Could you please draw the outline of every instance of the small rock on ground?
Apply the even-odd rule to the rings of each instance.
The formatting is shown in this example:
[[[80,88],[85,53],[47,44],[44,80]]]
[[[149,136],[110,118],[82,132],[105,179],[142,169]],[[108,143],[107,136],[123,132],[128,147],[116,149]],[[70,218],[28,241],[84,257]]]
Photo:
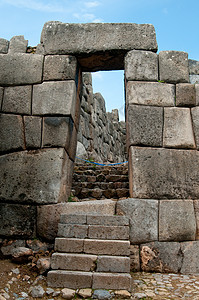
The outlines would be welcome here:
[[[98,299],[102,300],[107,299],[111,299],[112,297],[112,296],[109,291],[103,290],[95,290],[93,294],[93,299]]]
[[[61,290],[62,296],[64,299],[68,299],[69,300],[74,298],[76,292],[74,292],[76,291],[71,289],[65,288]]]

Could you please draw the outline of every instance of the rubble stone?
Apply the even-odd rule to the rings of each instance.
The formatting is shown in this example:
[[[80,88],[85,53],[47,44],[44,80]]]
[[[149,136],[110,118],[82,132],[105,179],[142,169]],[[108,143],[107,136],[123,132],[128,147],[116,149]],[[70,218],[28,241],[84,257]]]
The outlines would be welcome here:
[[[9,41],[5,40],[7,39],[0,38],[0,53],[3,54],[7,54],[9,45]]]
[[[62,298],[67,299],[74,299],[75,295],[75,290],[70,289],[66,288],[64,288],[64,290],[63,288],[61,292]]]
[[[26,53],[28,44],[28,40],[25,40],[23,35],[19,35],[21,36],[15,36],[11,38],[9,45],[9,49],[8,53]]]
[[[180,83],[176,85],[176,106],[195,106],[196,104],[196,94],[195,87],[193,84],[185,83]]]

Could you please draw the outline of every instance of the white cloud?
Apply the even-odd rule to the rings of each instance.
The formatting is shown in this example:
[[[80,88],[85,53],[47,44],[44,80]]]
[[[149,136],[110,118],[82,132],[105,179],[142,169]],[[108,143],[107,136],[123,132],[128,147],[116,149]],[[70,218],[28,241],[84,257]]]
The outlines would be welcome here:
[[[100,5],[101,4],[97,1],[92,1],[88,2],[85,2],[84,5],[88,8],[94,8]]]
[[[92,74],[92,78],[95,79],[102,80],[103,78],[102,73],[100,72],[93,72]]]

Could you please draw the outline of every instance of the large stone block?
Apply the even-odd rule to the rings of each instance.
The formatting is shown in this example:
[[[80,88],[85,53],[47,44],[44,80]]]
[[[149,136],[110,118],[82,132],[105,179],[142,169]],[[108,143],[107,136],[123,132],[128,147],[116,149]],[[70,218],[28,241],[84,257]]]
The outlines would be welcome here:
[[[199,200],[195,200],[193,201],[195,214],[196,226],[196,240],[199,240]]]
[[[23,125],[22,117],[20,116],[9,114],[0,114],[0,138],[1,136],[0,143],[0,152],[7,152],[13,150],[21,150],[25,148],[24,140]]]
[[[155,53],[148,51],[143,51],[133,50],[129,52],[128,52],[125,58],[125,76],[127,80],[134,80],[153,81],[158,81],[158,55]]]
[[[5,39],[1,38],[0,39],[0,53],[3,54],[7,54],[9,45],[9,41]]]
[[[36,220],[36,207],[27,205],[11,204],[0,203],[0,216],[1,214],[0,223],[0,236],[11,237],[20,236],[21,238],[34,237],[35,232]]]
[[[113,226],[93,225],[89,225],[88,232],[88,238],[95,239],[100,239],[119,240],[128,240],[129,238],[129,227],[127,226]]]
[[[150,24],[131,24],[129,23],[125,24],[111,23],[107,24],[103,23],[99,24],[73,24],[50,21],[44,24],[41,36],[41,42],[43,45],[45,50],[45,54],[73,54],[78,58],[83,70],[90,71],[102,70],[123,69],[124,54],[128,51],[133,49],[157,51],[157,45],[154,27]]]
[[[197,149],[199,149],[199,107],[197,106],[198,107],[191,108],[191,113],[193,125],[194,134],[195,138],[196,144]]]
[[[163,108],[161,107],[144,106],[134,105],[129,105],[127,109],[127,146],[134,145],[160,146],[162,146],[162,141],[163,121]]]
[[[48,55],[50,56],[46,56],[45,55],[43,80],[45,81],[50,80],[66,80],[71,79],[75,80],[76,79],[77,71],[77,60],[74,56],[64,55]]]
[[[48,272],[47,279],[48,284],[50,287],[54,287],[56,288],[61,287],[65,287],[74,289],[81,288],[91,288],[92,286],[92,276],[93,278],[92,272],[78,272],[70,271],[58,270],[56,271],[52,271]]]
[[[176,108],[171,107],[173,108],[164,108],[164,126],[163,141],[163,145],[164,147],[175,148],[190,148],[192,149],[196,147],[193,132],[192,121],[191,117],[190,110],[189,108]]]
[[[78,238],[83,239],[88,237],[88,227],[87,225],[71,224],[60,224],[59,222],[58,227],[58,233],[57,233],[59,237],[74,238]]]
[[[95,272],[93,275],[93,283],[92,288],[95,289],[114,289],[121,290],[123,289],[131,291],[131,280],[132,282],[131,276],[130,274],[126,274],[102,273]]]
[[[79,271],[84,271],[88,272],[90,271],[94,271],[96,267],[97,257],[96,255],[77,254],[73,253],[67,254],[69,253],[55,253],[52,255],[51,262],[51,268],[53,269],[57,269]]]
[[[52,240],[56,237],[58,228],[58,224],[61,214],[86,214],[84,215],[92,214],[115,215],[115,201],[109,200],[101,200],[103,201],[97,200],[99,201],[88,201],[72,203],[63,203],[55,205],[51,205],[39,206],[37,209],[37,231],[40,236],[45,239]]]
[[[85,239],[84,242],[84,251],[85,253],[94,254],[107,255],[128,256],[130,253],[130,243],[129,241],[113,240],[101,240]]]
[[[129,224],[129,218],[128,218],[124,216],[119,216],[113,215],[115,216],[109,216],[109,217],[101,215],[102,216],[93,215],[89,215],[91,216],[87,216],[87,224],[92,225],[97,225],[114,226],[128,226]]]
[[[56,203],[60,201],[60,197],[63,192],[65,182],[62,180],[66,178],[63,174],[64,163],[69,160],[64,150],[60,148],[60,149],[39,150],[29,152],[25,151],[6,155],[0,157],[0,162],[1,166],[0,171],[0,184],[1,188],[0,193],[0,197],[1,201],[9,201],[22,203],[24,202],[44,204]],[[69,170],[65,170],[66,174]]]
[[[43,57],[44,56],[40,55],[34,54],[36,55],[24,54],[21,53],[17,54],[11,54],[3,55],[5,54],[0,54],[0,85],[17,85],[28,84],[41,83],[42,79]]]
[[[25,135],[26,145],[26,146],[29,150],[29,148],[35,149],[33,148],[40,148],[41,146],[42,127],[42,118],[38,117],[28,116],[24,116]]]
[[[199,80],[197,84],[195,84],[196,96],[196,106],[199,106]],[[199,76],[199,75],[198,74],[198,76]]]
[[[176,106],[195,106],[196,104],[196,94],[195,87],[193,84],[185,83],[180,83],[176,85]]]
[[[13,87],[6,87],[4,90],[3,105],[2,110],[5,112],[10,112],[20,114],[31,114],[31,102],[32,90],[32,86],[17,86]]]
[[[129,104],[151,105],[154,106],[174,106],[175,94],[175,89],[174,85],[170,84],[157,83],[153,82],[138,82],[129,81],[128,83],[127,81],[126,95],[126,99],[127,109]]]
[[[108,256],[98,256],[97,261],[97,267],[96,272],[103,272],[120,273],[129,273],[130,271],[130,258],[128,257],[109,256]]]
[[[122,214],[128,216],[130,220],[130,239],[131,243],[137,244],[145,242],[153,241],[158,240],[158,200],[134,199],[124,199],[126,200],[121,200],[117,202],[117,206],[116,208],[117,214]]]
[[[55,251],[69,253],[83,253],[84,247],[84,241],[83,239],[71,238],[56,238],[55,241]],[[93,254],[95,254],[94,252]]]
[[[189,82],[189,70],[188,59],[188,55],[186,52],[176,51],[161,51],[159,54],[159,64],[160,80],[162,81],[174,83],[185,82]]]
[[[188,60],[189,66],[189,74],[198,75],[199,75],[199,61],[194,60],[190,59]]]
[[[130,191],[131,197],[141,198],[158,199],[199,199],[199,182],[198,173],[199,155],[198,151],[190,150],[182,150],[139,147],[134,147],[130,147],[129,174]]]
[[[195,240],[196,232],[196,225],[194,209],[193,202],[192,200],[160,200],[159,213],[159,241],[180,241]]]
[[[23,35],[19,35],[21,36],[15,36],[11,38],[9,45],[9,51],[7,52],[12,53],[26,53],[28,44],[28,40],[25,40]]]
[[[179,272],[182,265],[182,260],[183,258],[180,247],[180,243],[174,242],[155,242],[151,243],[143,244],[141,246],[140,259],[141,257],[141,267],[142,271],[146,272],[177,273]]]
[[[78,214],[71,214],[73,215],[66,214],[62,214],[60,217],[60,223],[65,224],[87,224],[87,217],[86,215]]]
[[[58,115],[56,114],[72,116],[73,120],[75,116],[76,102],[76,86],[74,81],[70,80],[68,81],[63,81],[45,82],[40,85],[35,85],[33,88],[33,100],[32,109],[33,115]]]
[[[181,249],[183,257],[183,261],[180,273],[185,274],[195,274],[199,273],[199,242],[197,241],[193,241],[195,242],[187,242],[181,243]]]

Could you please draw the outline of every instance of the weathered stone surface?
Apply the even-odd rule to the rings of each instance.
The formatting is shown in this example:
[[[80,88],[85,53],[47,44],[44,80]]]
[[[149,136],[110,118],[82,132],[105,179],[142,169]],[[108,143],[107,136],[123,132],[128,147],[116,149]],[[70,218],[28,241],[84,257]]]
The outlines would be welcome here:
[[[199,106],[199,84],[195,84],[196,96],[196,106]],[[199,76],[199,75],[198,74],[198,76]],[[198,81],[198,83],[199,83],[199,82]]]
[[[195,216],[196,224],[196,240],[199,240],[199,200],[195,200],[193,201],[194,207]]]
[[[89,225],[88,232],[88,237],[92,239],[102,239],[123,240],[128,240],[129,238],[129,227],[127,226],[113,226],[93,225]]]
[[[58,224],[58,233],[57,233],[59,237],[76,238],[83,238],[83,239],[88,237],[88,226],[86,225],[68,224]]]
[[[15,250],[16,248],[21,247],[25,247],[26,243],[25,244],[25,240],[21,240],[17,239],[18,240],[13,240],[9,241],[3,246],[1,247],[1,251],[4,256],[8,256],[12,255],[12,254]]]
[[[187,242],[181,243],[181,249],[183,256],[183,260],[182,267],[180,271],[183,274],[195,274],[199,273],[199,243],[198,241],[194,241],[192,242]]]
[[[94,254],[107,255],[128,256],[130,253],[130,243],[129,241],[111,240],[99,240],[85,239],[84,242],[84,251],[85,253]]]
[[[115,293],[114,294],[118,297],[120,298],[118,299],[127,299],[131,298],[131,293],[127,292],[129,291],[123,290],[117,290],[113,292]]]
[[[97,289],[99,290],[94,290],[92,297],[93,299],[97,299],[102,300],[112,299],[112,296],[110,292],[106,290],[102,289]]]
[[[195,142],[193,132],[192,122],[191,118],[190,109],[188,108],[176,108],[171,107],[173,108],[164,108],[164,124],[163,141],[163,145],[164,147],[175,148],[191,148],[191,149],[195,148]]]
[[[46,257],[45,258],[43,257],[44,258],[39,258],[36,265],[37,265],[37,268],[39,272],[39,274],[43,274],[47,272],[50,268],[51,266],[51,262],[50,258]]]
[[[190,75],[189,78],[191,84],[199,84],[199,75]]]
[[[125,76],[127,80],[134,80],[153,81],[157,81],[158,79],[158,55],[155,53],[148,51],[143,51],[133,50],[129,52],[128,52],[125,58]]]
[[[97,273],[97,272],[93,274],[93,283],[92,288],[95,289],[101,289],[99,288],[108,289],[124,289],[130,291],[131,289],[131,278],[130,274],[123,274],[105,273]]]
[[[45,81],[50,80],[66,80],[71,79],[75,80],[76,79],[77,67],[77,60],[74,56],[62,55],[48,55],[50,56],[46,56],[45,55],[43,80]]]
[[[197,149],[199,149],[199,107],[197,106],[198,107],[191,108],[191,113],[193,125],[193,129],[195,138],[196,144]]]
[[[196,232],[196,224],[194,211],[193,200],[161,200],[159,208],[159,241],[178,241],[195,240]]]
[[[0,88],[0,110],[2,106],[3,96],[4,89],[1,87]]]
[[[130,220],[130,241],[133,243],[142,243],[144,242],[158,240],[158,200],[137,199],[133,199],[129,199],[121,200],[117,202],[117,214],[122,214],[128,216]]]
[[[161,107],[144,106],[136,105],[129,105],[127,111],[127,146],[133,145],[137,145],[158,146],[162,146],[162,141],[163,119],[163,108]]]
[[[198,75],[199,75],[199,61],[194,60],[190,59],[188,60],[189,66],[189,74]]]
[[[9,114],[0,114],[0,137],[1,135],[0,144],[0,152],[5,152],[13,150],[21,150],[25,148],[24,142],[24,138],[23,127],[22,117],[20,116]]]
[[[93,215],[94,216],[90,215],[91,216],[87,216],[87,224],[92,225],[96,225],[113,226],[128,226],[129,224],[129,219],[127,217],[123,216],[115,216],[117,215],[111,216],[107,216],[99,215],[101,216]]]
[[[141,198],[158,199],[199,199],[199,185],[198,170],[197,166],[199,162],[199,152],[192,150],[182,150],[135,147],[131,146],[130,149],[130,161],[129,165],[130,171],[130,176],[129,180],[130,184],[130,191],[131,197]]]
[[[10,39],[9,47],[9,51],[7,52],[12,53],[26,53],[28,44],[28,40],[25,40],[23,35],[19,35],[21,36],[15,36]]]
[[[0,39],[0,53],[2,54],[6,54],[8,51],[9,41],[5,39],[1,38]]]
[[[57,269],[79,271],[94,271],[96,267],[97,258],[99,258],[95,255],[79,254],[58,253],[54,253],[52,256],[51,261],[51,265],[52,269]]]
[[[182,254],[180,248],[180,243],[174,242],[152,242],[154,243],[149,243],[141,245],[141,265],[142,271],[147,272],[151,272],[178,273],[181,267],[182,263]]]
[[[43,297],[45,293],[45,292],[42,286],[38,285],[38,286],[33,287],[31,292],[31,296],[34,298],[43,298]]]
[[[154,106],[174,106],[175,94],[175,92],[174,85],[170,84],[159,83],[153,82],[149,82],[129,81],[128,83],[127,81],[126,94],[126,98],[127,108],[129,104],[151,105]]]
[[[87,159],[88,157],[87,151],[86,151],[85,147],[81,142],[77,141],[77,145],[76,154],[77,157],[83,159]]]
[[[48,284],[51,287],[66,287],[75,289],[78,288],[91,288],[92,284],[92,272],[81,272],[67,271],[60,270],[56,271],[52,271],[48,272],[47,278]]]
[[[41,83],[42,79],[43,57],[42,55],[35,55],[25,54],[19,53],[21,54],[10,54],[6,55],[0,54],[0,85],[13,85],[28,84]]]
[[[176,85],[176,106],[195,106],[196,104],[196,94],[195,87],[193,84],[185,83],[180,83]]]
[[[28,261],[30,256],[34,255],[33,254],[33,251],[30,249],[26,247],[18,247],[16,248],[15,248],[12,254],[12,260],[19,263],[24,263]]]
[[[68,80],[70,81],[61,81],[49,82],[45,82],[40,85],[35,85],[33,88],[33,115],[40,115],[51,114],[55,115],[58,114],[72,116],[73,120],[75,116],[76,98],[76,87],[74,81]]]
[[[188,55],[186,52],[176,51],[161,51],[159,54],[159,64],[160,80],[162,81],[175,83],[184,82],[189,82],[189,70],[188,59]]]
[[[83,70],[89,71],[119,69],[123,69],[123,62],[125,53],[131,49],[148,50],[157,51],[157,45],[154,27],[150,24],[129,24],[131,23],[123,24],[115,23],[103,24],[105,23],[97,24],[73,24],[51,21],[44,24],[41,36],[41,42],[44,46],[45,54],[72,54],[78,57]]]
[[[128,257],[109,256],[108,256],[98,256],[97,259],[97,267],[96,272],[104,272],[121,273],[129,273],[130,271],[130,258]]]
[[[60,215],[65,213],[68,214],[94,214],[92,213],[107,215],[115,215],[115,201],[109,200],[103,200],[101,201],[88,201],[73,203],[66,203],[62,204],[52,205],[39,206],[37,209],[37,231],[40,236],[48,240],[52,240],[56,237],[58,228],[58,224],[60,217]]]
[[[25,135],[26,145],[27,148],[40,148],[41,146],[42,127],[42,118],[38,117],[28,116],[24,116]]]
[[[92,289],[80,289],[78,292],[78,296],[79,294],[82,298],[86,298],[86,299],[91,297],[92,295]]]
[[[9,112],[21,114],[31,114],[31,103],[32,87],[30,86],[17,86],[13,87],[6,87],[4,90],[3,105],[2,110],[5,112]]]
[[[63,238],[56,238],[55,241],[55,251],[69,253],[82,253],[84,249],[84,241],[83,239]]]
[[[36,220],[36,207],[32,206],[15,204],[10,204],[0,203],[0,213],[1,217],[0,226],[0,235],[3,236],[10,237],[15,236],[28,237],[32,237],[34,233]]]
[[[5,155],[0,157],[0,162],[1,166],[0,173],[0,184],[1,188],[0,193],[0,197],[1,201],[9,201],[21,203],[26,202],[44,204],[55,203],[59,202],[63,192],[64,186],[63,178],[65,178],[62,170],[64,162],[68,160],[68,158],[64,150],[60,148],[61,149],[53,149],[27,152],[27,151]],[[69,170],[65,170],[66,174]]]
[[[81,215],[75,214],[71,215],[67,214],[62,214],[60,217],[60,223],[67,224],[87,224],[87,219],[86,215],[79,214]]]
[[[64,288],[64,290],[63,288],[61,292],[62,298],[67,299],[74,299],[75,295],[75,290],[70,289],[66,288]]]
[[[131,272],[139,272],[140,270],[140,249],[138,245],[130,245],[130,268]]]

